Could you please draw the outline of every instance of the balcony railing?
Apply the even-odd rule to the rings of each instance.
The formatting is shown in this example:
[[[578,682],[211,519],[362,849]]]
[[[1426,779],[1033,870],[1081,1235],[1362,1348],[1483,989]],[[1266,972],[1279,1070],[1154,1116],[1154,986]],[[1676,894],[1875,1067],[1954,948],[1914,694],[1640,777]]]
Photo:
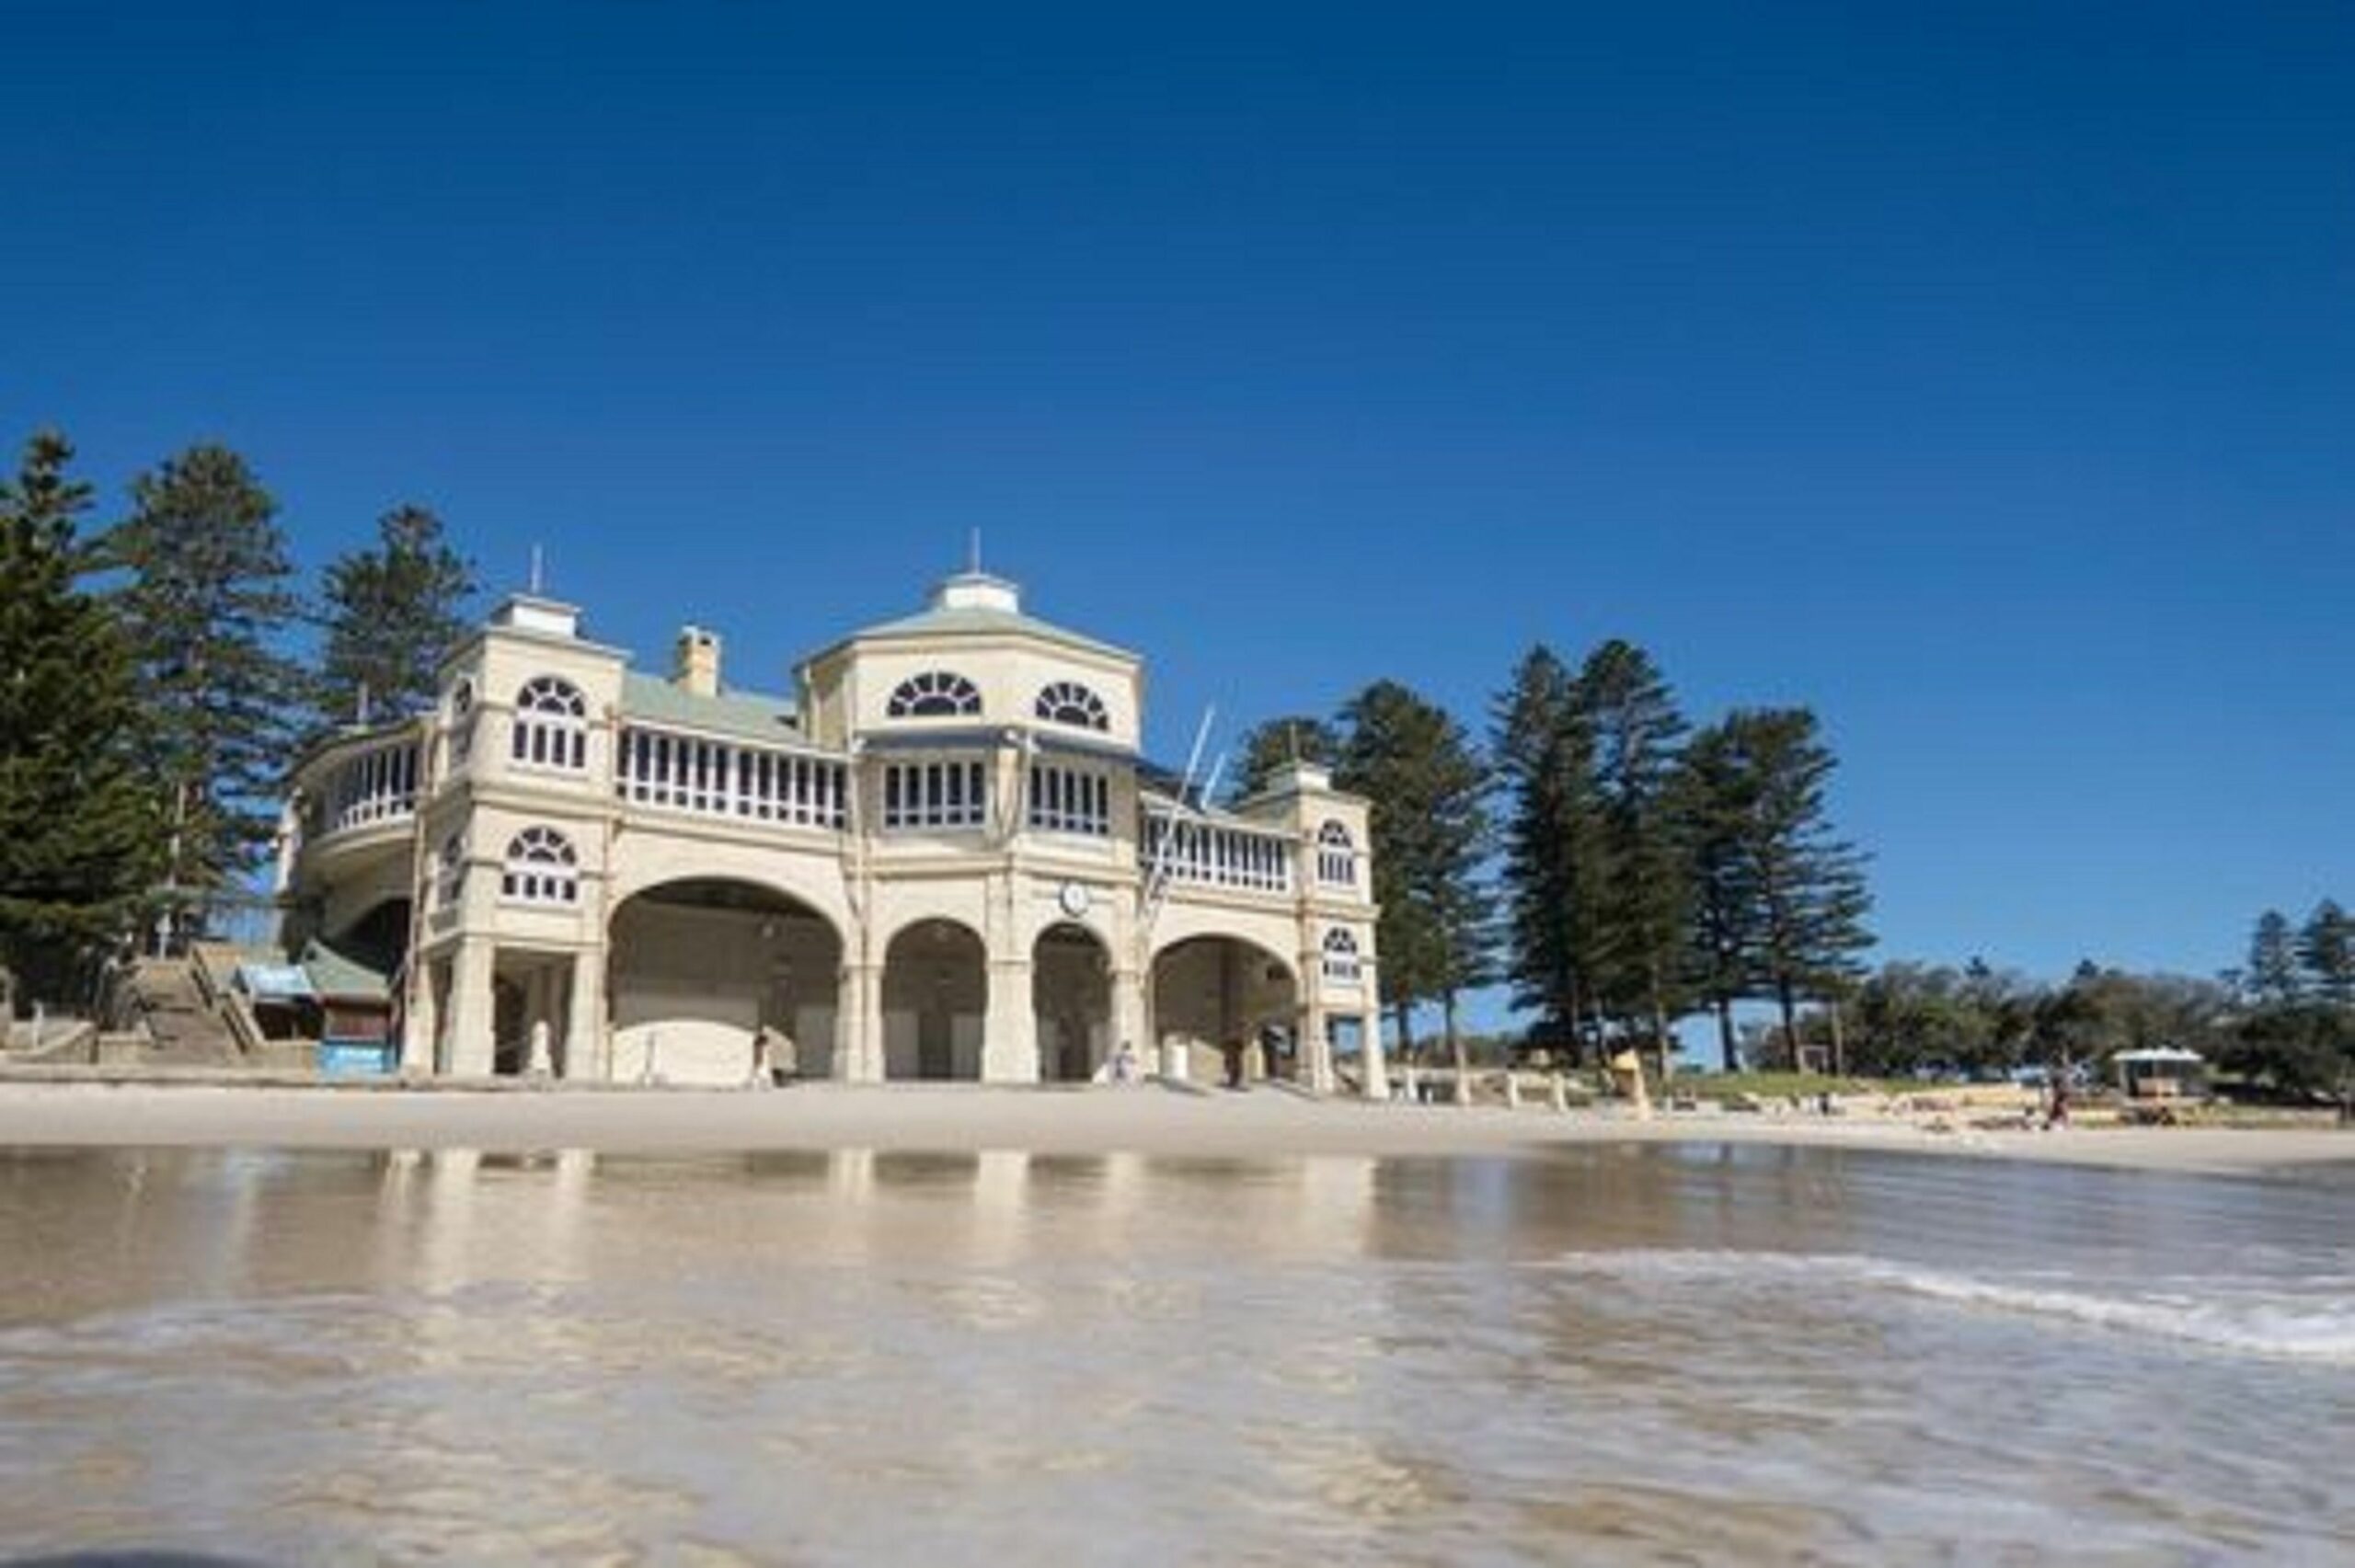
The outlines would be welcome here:
[[[714,739],[632,724],[621,731],[615,781],[616,795],[627,804],[729,820],[840,830],[846,817],[847,768],[841,760],[804,752]]]
[[[1141,846],[1142,864],[1148,876],[1165,875],[1172,883],[1273,893],[1289,893],[1293,884],[1294,841],[1287,835],[1200,819],[1173,817],[1156,812],[1148,816]]]
[[[419,776],[420,750],[413,740],[403,740],[360,752],[339,761],[326,776],[316,829],[323,835],[371,825],[408,819],[415,814]]]

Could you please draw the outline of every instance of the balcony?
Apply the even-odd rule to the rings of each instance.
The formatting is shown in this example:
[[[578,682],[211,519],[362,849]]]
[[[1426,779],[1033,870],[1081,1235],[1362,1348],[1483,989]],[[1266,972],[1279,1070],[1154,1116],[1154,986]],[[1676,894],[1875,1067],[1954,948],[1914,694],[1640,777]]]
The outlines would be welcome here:
[[[1246,827],[1228,821],[1178,815],[1165,808],[1149,810],[1140,849],[1141,864],[1149,879],[1165,878],[1172,886],[1279,895],[1289,894],[1294,887],[1296,841],[1285,832]]]
[[[404,738],[350,753],[337,760],[326,772],[310,809],[309,832],[314,839],[324,840],[368,828],[407,825],[415,816],[420,774],[421,749],[414,738]]]
[[[840,830],[846,821],[848,776],[845,761],[829,754],[724,740],[641,725],[627,725],[620,731],[615,778],[615,795],[626,805],[725,822]]]

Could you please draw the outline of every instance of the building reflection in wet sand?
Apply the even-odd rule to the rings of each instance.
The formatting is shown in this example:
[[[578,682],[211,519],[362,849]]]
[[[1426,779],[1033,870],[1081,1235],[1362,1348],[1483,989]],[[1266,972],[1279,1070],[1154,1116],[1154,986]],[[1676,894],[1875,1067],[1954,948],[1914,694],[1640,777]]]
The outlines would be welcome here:
[[[711,1157],[143,1151],[0,1155],[0,1255],[22,1261],[0,1284],[0,1538],[26,1551],[134,1540],[283,1559],[879,1561],[948,1553],[1090,1559],[1112,1540],[1210,1558],[1557,1556],[1569,1549],[1844,1561],[2017,1554],[2067,1519],[2141,1551],[2260,1541],[2286,1559],[2355,1528],[2355,1515],[2299,1483],[2355,1392],[2349,1367],[2181,1347],[1968,1304],[2031,1279],[2028,1296],[2158,1314],[2195,1279],[2223,1281],[2194,1325],[2292,1323],[2326,1347],[2332,1305],[2298,1293],[2352,1269],[2331,1191],[2044,1173],[1811,1151],[1603,1149],[1522,1160],[1151,1159],[1125,1155],[772,1153]],[[2028,1407],[2060,1369],[2110,1391],[2090,1415],[2050,1409],[2033,1430],[1989,1413]],[[2164,1499],[2142,1494],[2165,1432],[2214,1458]]]

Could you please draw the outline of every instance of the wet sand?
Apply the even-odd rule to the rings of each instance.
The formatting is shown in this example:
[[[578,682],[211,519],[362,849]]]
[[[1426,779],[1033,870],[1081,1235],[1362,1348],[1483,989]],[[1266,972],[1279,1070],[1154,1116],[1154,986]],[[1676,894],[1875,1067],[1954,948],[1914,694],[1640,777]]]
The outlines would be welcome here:
[[[1218,1156],[1318,1154],[1428,1155],[1489,1153],[1564,1144],[1694,1142],[1844,1148],[2204,1173],[2243,1173],[2355,1159],[2355,1134],[2325,1128],[2269,1129],[2081,1127],[2059,1132],[1955,1130],[1895,1116],[1675,1113],[1639,1122],[1622,1111],[1368,1104],[1264,1088],[1243,1093],[1176,1092],[1161,1089],[1022,1090],[959,1086],[805,1084],[772,1091],[266,1087],[94,1083],[0,1083],[0,1146],[378,1149],[586,1150],[620,1152],[780,1150],[985,1150]]]
[[[247,1563],[771,1562],[1524,1563],[2341,1563],[2355,1532],[2355,1494],[2332,1482],[2355,1386],[2355,1264],[2338,1179],[2259,1182],[1767,1145],[1584,1142],[1538,1155],[1237,1157],[841,1150],[632,1154],[184,1149],[0,1149],[0,1539],[17,1557],[175,1549]],[[658,1110],[660,1096],[533,1096],[510,1113]],[[841,1092],[767,1115],[824,1118],[878,1096]],[[1098,1127],[1126,1106],[1028,1096]],[[342,1096],[420,1103],[439,1116],[492,1095]],[[1212,1112],[1300,1116],[1255,1095]],[[680,1110],[736,1116],[711,1097],[670,1097]],[[1019,1095],[966,1093],[983,1117]]]

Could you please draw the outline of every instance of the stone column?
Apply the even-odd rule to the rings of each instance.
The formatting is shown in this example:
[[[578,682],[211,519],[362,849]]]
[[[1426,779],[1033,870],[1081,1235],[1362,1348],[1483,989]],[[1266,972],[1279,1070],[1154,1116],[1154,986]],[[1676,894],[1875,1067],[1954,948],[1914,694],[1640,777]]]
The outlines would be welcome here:
[[[848,1082],[881,1082],[886,1075],[882,1033],[882,967],[875,964],[844,962],[838,978],[835,1061],[834,1070],[836,1080]]]
[[[1016,957],[994,956],[988,965],[986,1004],[981,1069],[982,1082],[993,1083],[1036,1083],[1040,1077],[1033,993],[1033,967],[1027,956]]]
[[[1366,1002],[1362,1014],[1362,1050],[1363,1094],[1369,1100],[1388,1100],[1391,1089],[1382,1033],[1382,1012],[1375,960],[1368,956],[1361,959],[1361,992]]]
[[[611,1076],[610,1046],[606,1027],[603,955],[593,952],[581,952],[573,957],[569,1004],[567,1011],[568,1035],[564,1061],[564,1077],[569,1081],[603,1082]]]
[[[405,978],[408,1007],[403,1021],[400,1067],[404,1073],[431,1074],[434,1066],[434,1048],[439,1022],[434,982],[435,961],[420,954],[417,962],[419,972]]]
[[[492,984],[497,947],[490,937],[470,935],[460,939],[454,953],[450,1002],[449,1073],[456,1077],[488,1077],[493,1071],[495,1043],[495,1008]]]
[[[1159,1070],[1153,1041],[1148,1038],[1149,1028],[1143,976],[1134,968],[1116,968],[1110,976],[1111,1048],[1116,1059],[1124,1047],[1130,1052],[1137,1076]]]
[[[1311,1000],[1301,1009],[1296,1055],[1303,1076],[1303,1086],[1320,1096],[1331,1093],[1336,1086],[1327,1011],[1318,1001]],[[1304,963],[1304,973],[1316,974]]]
[[[1299,934],[1295,1054],[1303,1087],[1318,1095],[1329,1094],[1334,1089],[1334,1074],[1327,1012],[1321,996],[1324,981],[1322,947],[1315,922],[1304,915]]]

